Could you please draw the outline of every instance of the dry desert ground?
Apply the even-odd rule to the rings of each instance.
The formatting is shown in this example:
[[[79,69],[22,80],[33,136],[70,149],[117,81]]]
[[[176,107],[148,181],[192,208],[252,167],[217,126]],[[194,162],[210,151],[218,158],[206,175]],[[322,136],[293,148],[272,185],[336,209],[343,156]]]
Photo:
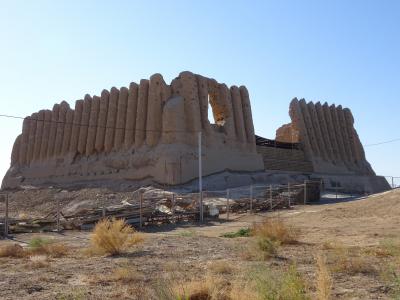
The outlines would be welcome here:
[[[400,299],[400,189],[350,201],[332,203],[297,206],[289,210],[282,210],[251,215],[246,214],[236,215],[229,221],[220,220],[207,222],[200,226],[194,223],[172,224],[146,228],[142,233],[143,241],[129,248],[119,255],[96,254],[91,252],[91,232],[67,231],[61,234],[54,233],[22,234],[14,235],[13,240],[0,240],[0,248],[17,243],[23,247],[29,247],[29,242],[39,238],[62,244],[66,251],[56,255],[40,254],[20,257],[0,256],[0,299],[185,299],[295,299]],[[263,240],[254,233],[264,222],[274,227],[277,222],[291,234],[290,240],[278,239]],[[237,233],[228,237],[225,233]]]

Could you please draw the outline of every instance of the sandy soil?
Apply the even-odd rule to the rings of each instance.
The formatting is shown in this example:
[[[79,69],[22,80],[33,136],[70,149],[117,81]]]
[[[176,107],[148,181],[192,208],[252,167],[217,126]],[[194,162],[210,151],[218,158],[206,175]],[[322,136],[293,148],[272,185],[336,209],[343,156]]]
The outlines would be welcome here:
[[[66,232],[62,234],[23,234],[14,236],[14,240],[0,241],[0,246],[10,243],[18,243],[24,246],[32,238],[38,236],[55,239],[67,244],[72,250],[68,257],[51,259],[47,265],[40,268],[32,266],[29,258],[0,258],[0,299],[157,299],[153,287],[173,277],[182,280],[201,277],[208,272],[210,265],[215,261],[225,260],[235,271],[230,276],[245,275],[254,265],[258,264],[279,270],[294,263],[308,285],[310,295],[315,294],[315,254],[321,252],[329,258],[339,244],[341,248],[354,249],[359,253],[375,252],[385,240],[400,241],[400,189],[350,202],[329,203],[317,205],[297,206],[292,209],[253,215],[233,215],[229,222],[222,219],[202,225],[192,224],[165,225],[145,229],[145,242],[126,254],[116,257],[90,257],[82,253],[82,249],[89,246],[90,232]],[[332,299],[392,299],[393,283],[386,281],[382,275],[388,264],[399,266],[399,261],[396,257],[369,255],[363,254],[362,258],[370,265],[374,266],[376,271],[351,273],[341,272],[332,272],[333,282]],[[253,224],[271,216],[278,217],[300,229],[299,244],[279,247],[279,255],[266,261],[256,261],[247,259],[244,253],[252,238],[243,237],[231,239],[221,237],[221,234],[249,227]],[[137,275],[137,279],[128,283],[110,280],[113,270],[120,267],[132,269]]]

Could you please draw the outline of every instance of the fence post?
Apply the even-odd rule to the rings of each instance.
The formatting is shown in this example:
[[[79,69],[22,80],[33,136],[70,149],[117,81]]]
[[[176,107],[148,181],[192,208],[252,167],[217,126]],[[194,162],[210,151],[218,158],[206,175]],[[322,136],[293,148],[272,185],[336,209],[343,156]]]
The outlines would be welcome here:
[[[338,184],[336,181],[335,185],[336,197],[336,201],[338,198]]]
[[[59,234],[60,230],[60,200],[58,196],[57,198],[57,231]]]
[[[392,189],[394,189],[395,188],[394,183],[394,176],[392,176]]]
[[[253,185],[250,185],[250,214],[252,214],[252,210],[253,198]]]
[[[292,207],[291,206],[291,198],[290,191],[291,193],[290,188],[290,184],[288,181],[288,208]]]
[[[141,229],[142,227],[142,213],[143,197],[143,193],[140,193],[139,206],[139,225]]]
[[[230,211],[229,213],[230,208],[229,207],[229,203],[230,191],[228,188],[226,192],[227,193],[226,198],[227,196],[227,220],[229,220],[229,215]]]
[[[306,205],[307,201],[307,180],[305,180],[304,183],[304,205]]]
[[[105,218],[106,214],[105,207],[105,202],[104,197],[101,202],[102,204],[102,218]]]
[[[199,193],[200,203],[199,202],[200,208],[200,222],[203,222],[204,218],[204,209],[203,205],[204,207],[203,202],[203,192],[202,189]]]
[[[321,177],[320,182],[320,192],[322,195],[323,187],[323,180]]]
[[[273,204],[272,189],[272,185],[270,185],[269,193],[270,195],[269,194],[270,198],[270,209],[273,210]]]
[[[172,219],[175,224],[175,193],[173,193],[172,196],[171,205]]]
[[[7,238],[8,238],[8,225],[9,223],[8,216],[9,202],[8,193],[6,193],[5,202],[5,210],[4,227],[4,237]]]

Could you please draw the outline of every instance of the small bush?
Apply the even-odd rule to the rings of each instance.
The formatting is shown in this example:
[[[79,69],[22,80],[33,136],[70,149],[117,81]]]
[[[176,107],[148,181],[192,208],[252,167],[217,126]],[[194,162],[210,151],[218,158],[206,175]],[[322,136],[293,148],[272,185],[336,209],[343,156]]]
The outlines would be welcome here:
[[[30,240],[28,244],[27,255],[45,255],[49,257],[57,258],[62,257],[67,255],[69,251],[69,247],[66,244],[54,242],[53,240],[46,239],[39,237]]]
[[[293,244],[297,243],[297,239],[299,234],[298,230],[291,226],[286,225],[281,219],[277,218],[271,218],[266,220],[259,224],[255,224],[252,229],[253,235],[260,238],[270,240],[274,242],[278,242],[281,244]]]
[[[179,236],[184,237],[192,237],[196,236],[196,231],[194,229],[190,229],[188,230],[180,231],[178,234]]]
[[[275,218],[270,218],[272,219],[267,219],[259,224],[254,225],[251,230],[251,234],[255,237],[256,243],[256,248],[249,252],[253,252],[253,257],[261,256],[264,260],[277,255],[278,249],[282,244],[292,244],[297,243],[297,239],[299,231],[292,227],[285,224],[281,219]],[[257,255],[257,251],[259,252]]]
[[[142,236],[137,233],[133,228],[122,219],[104,219],[98,222],[95,227],[92,234],[91,239],[91,244],[94,250],[100,253],[112,255],[117,255],[128,249],[129,247],[137,244],[143,241]]]
[[[221,235],[221,237],[230,238],[245,237],[249,237],[251,235],[251,231],[250,228],[242,228],[235,232],[226,233]]]
[[[21,258],[25,256],[25,253],[23,247],[17,244],[12,244],[8,245],[7,245],[0,247],[0,257],[4,257]]]
[[[61,292],[55,295],[55,299],[60,300],[83,300],[88,299],[88,295],[90,295],[90,292],[87,291],[86,288],[82,287],[72,287],[71,290],[70,290],[66,292]]]
[[[51,243],[51,240],[42,238],[41,237],[37,237],[32,239],[28,242],[28,247],[31,249],[36,249],[41,248]]]
[[[304,280],[302,278],[293,264],[286,271],[274,272],[267,268],[262,268],[254,271],[251,275],[252,278],[255,283],[255,287],[260,299],[283,300],[301,300],[310,299],[308,295]]]
[[[260,251],[261,249],[262,253],[262,259],[264,259],[264,260],[277,255],[277,250],[280,245],[280,242],[278,241],[274,241],[267,238],[261,238],[261,237],[257,239],[257,244]]]
[[[392,299],[400,299],[400,270],[398,265],[396,264],[389,263],[382,271],[381,277],[390,287],[390,296],[392,296]]]
[[[327,300],[331,299],[332,281],[332,279],[328,270],[326,263],[326,258],[320,254],[317,257],[317,270],[316,275],[317,299],[320,300]]]

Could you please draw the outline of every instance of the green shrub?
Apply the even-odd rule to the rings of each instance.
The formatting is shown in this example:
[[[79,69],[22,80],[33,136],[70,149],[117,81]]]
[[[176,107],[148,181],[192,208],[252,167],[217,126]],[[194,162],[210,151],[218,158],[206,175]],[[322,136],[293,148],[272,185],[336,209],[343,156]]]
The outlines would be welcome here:
[[[259,249],[260,250],[261,250],[263,255],[263,259],[266,259],[273,256],[277,255],[277,250],[280,245],[280,242],[278,241],[274,241],[270,239],[266,238],[258,238],[257,241],[257,245]]]
[[[231,232],[227,233],[221,235],[221,237],[230,238],[245,237],[249,237],[251,234],[251,230],[248,228],[242,228],[235,232]]]
[[[51,240],[40,237],[35,237],[37,238],[32,238],[28,243],[28,247],[31,249],[36,249],[44,247],[46,245],[50,244],[52,242]]]
[[[305,283],[301,276],[294,265],[291,265],[287,270],[281,271],[272,271],[265,267],[257,270],[253,273],[252,277],[256,284],[255,285],[259,298],[267,300],[305,300],[310,298],[307,294]]]

